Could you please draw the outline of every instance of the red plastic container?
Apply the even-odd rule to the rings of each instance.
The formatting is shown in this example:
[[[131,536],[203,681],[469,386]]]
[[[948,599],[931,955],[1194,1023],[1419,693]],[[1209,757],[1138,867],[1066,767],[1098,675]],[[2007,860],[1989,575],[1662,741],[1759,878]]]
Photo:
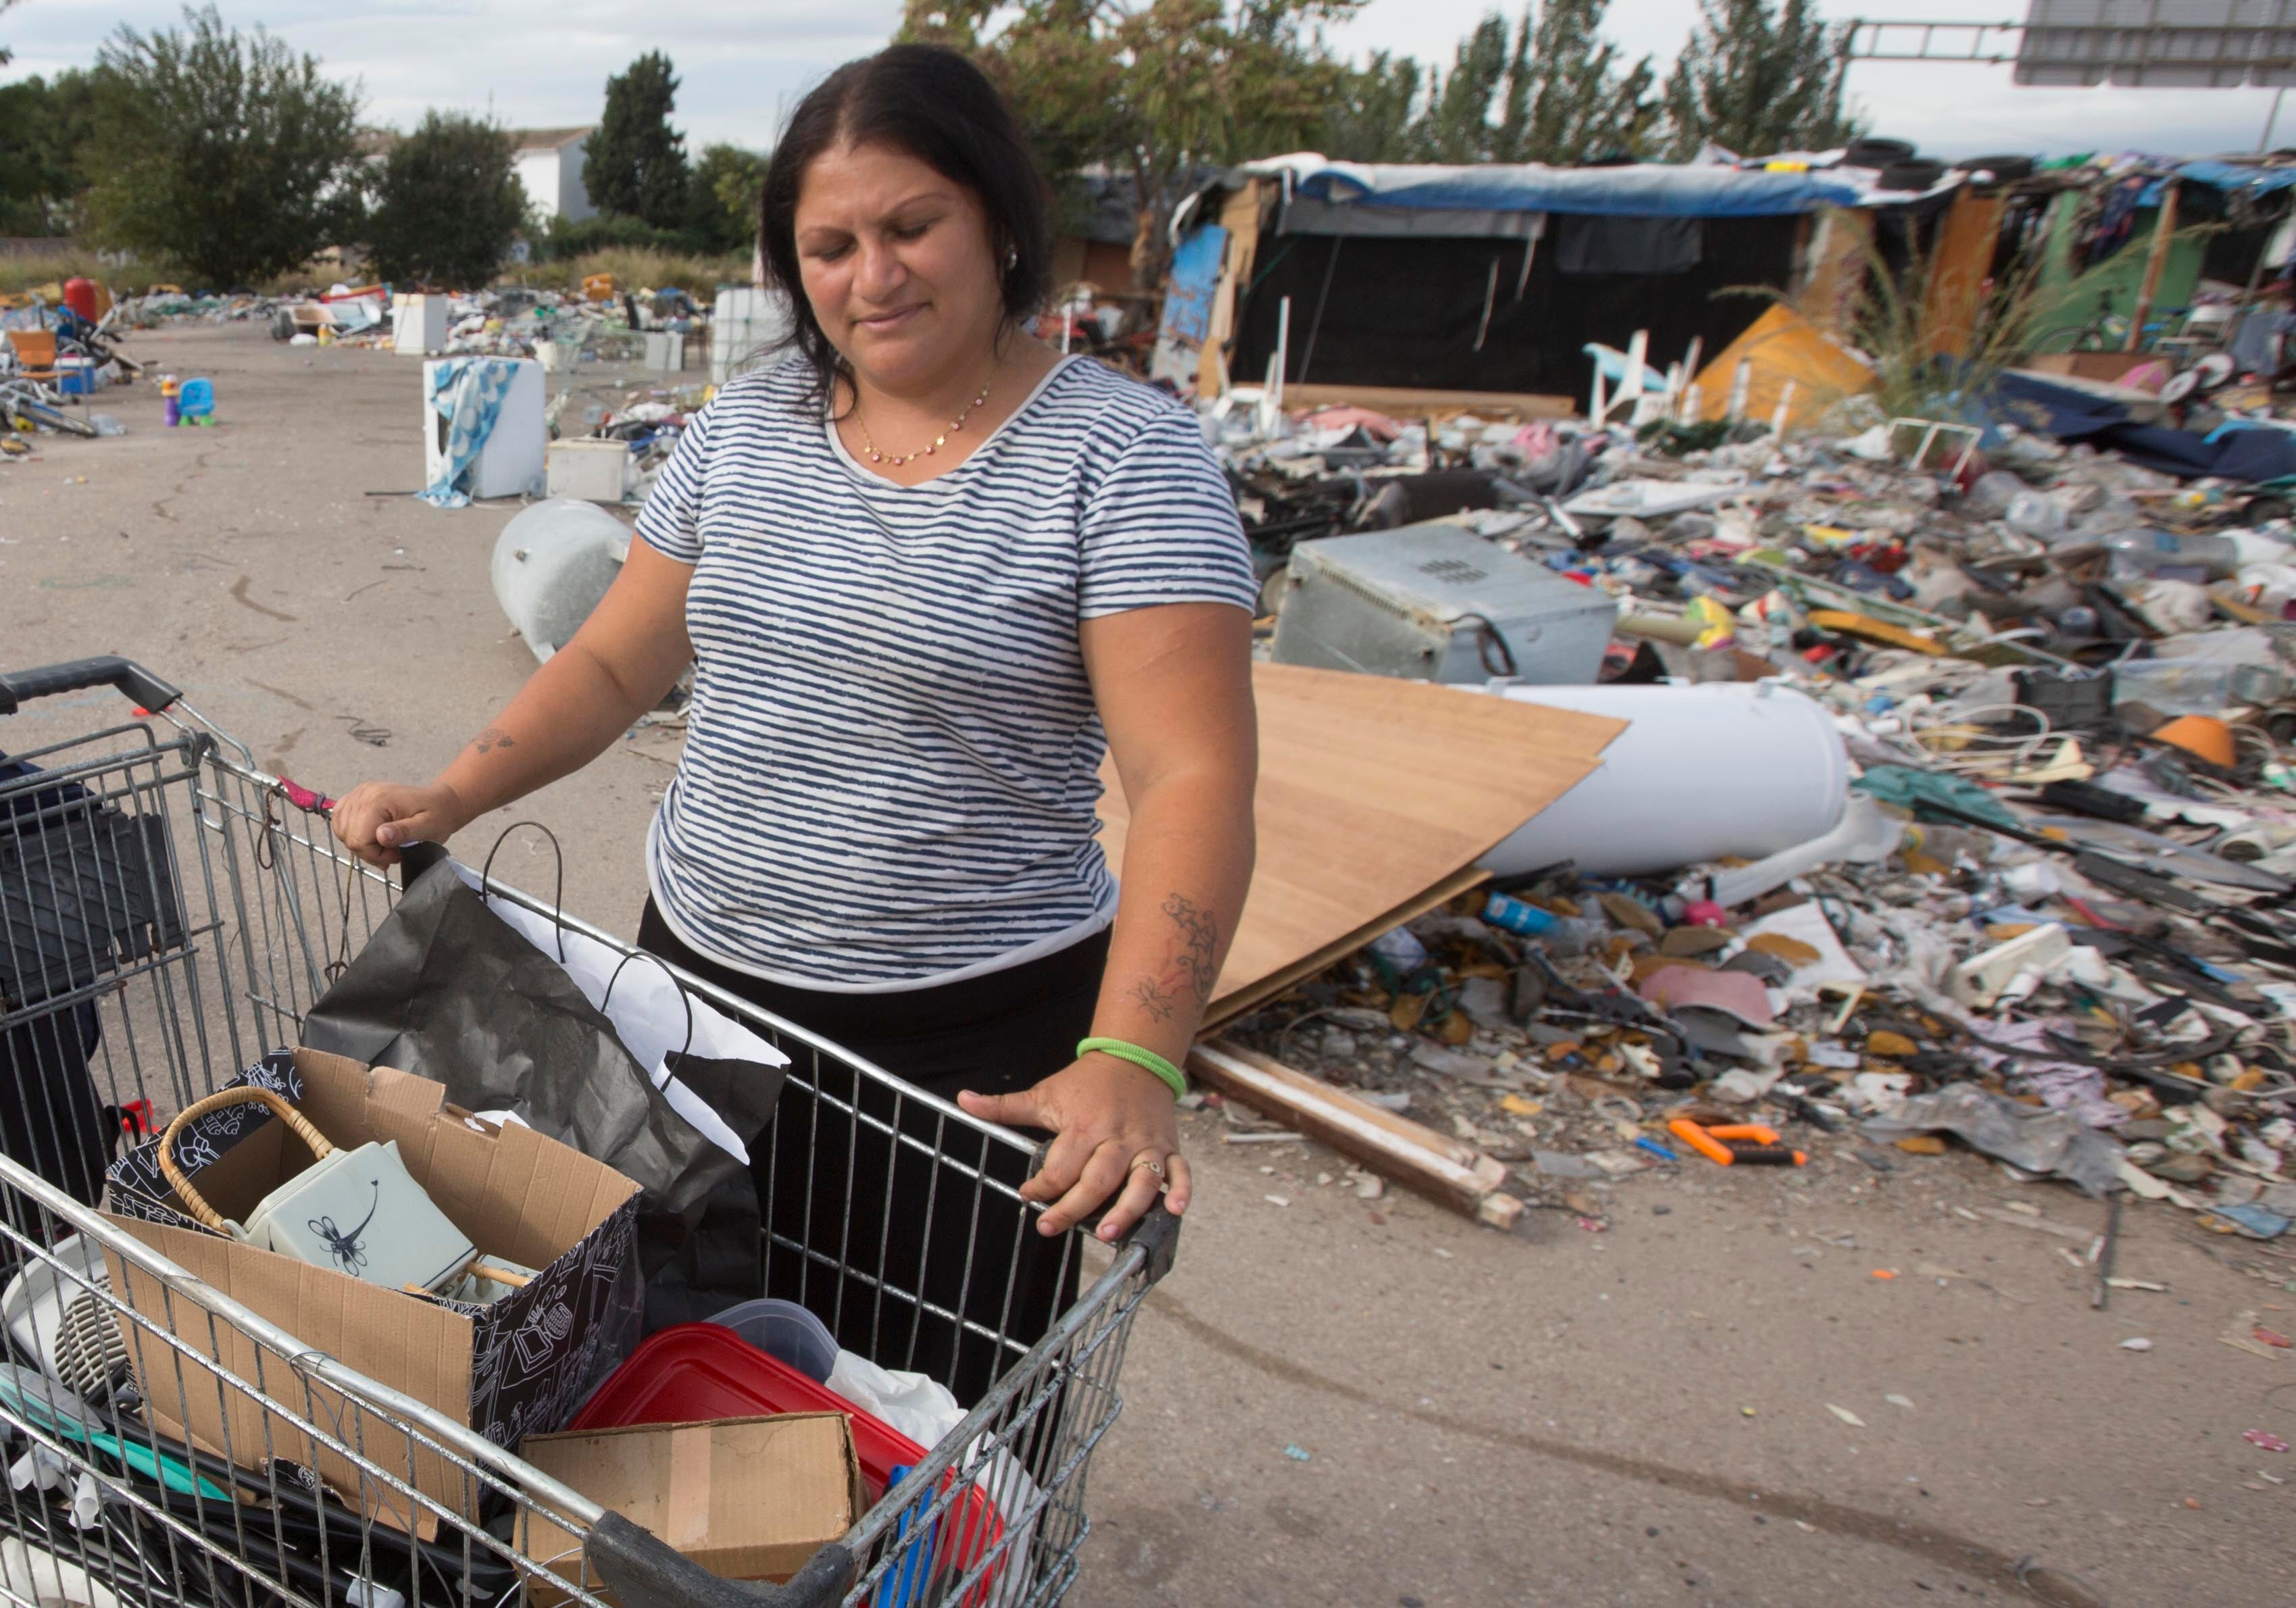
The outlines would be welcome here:
[[[676,1423],[800,1412],[834,1411],[849,1417],[857,1460],[873,1500],[882,1500],[893,1468],[914,1465],[925,1457],[925,1448],[800,1371],[747,1343],[731,1330],[707,1322],[667,1327],[644,1341],[591,1398],[569,1428],[578,1432],[651,1423]],[[974,1485],[943,1519],[933,1554],[967,1570],[1001,1535],[1002,1521],[988,1496]],[[996,1571],[978,1584],[967,1602],[986,1602]]]
[[[84,277],[74,277],[66,281],[62,288],[63,302],[79,317],[92,324],[99,320],[97,291],[94,283]]]

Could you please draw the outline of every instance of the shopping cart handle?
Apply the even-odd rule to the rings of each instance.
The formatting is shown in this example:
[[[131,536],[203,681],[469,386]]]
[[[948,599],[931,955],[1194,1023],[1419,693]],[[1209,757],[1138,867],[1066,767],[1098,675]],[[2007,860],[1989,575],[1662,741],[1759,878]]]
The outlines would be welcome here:
[[[653,1534],[619,1514],[608,1510],[590,1530],[583,1547],[586,1565],[625,1608],[824,1608],[841,1600],[855,1578],[854,1557],[848,1546],[835,1541],[824,1545],[783,1585],[722,1579],[675,1551]]]
[[[1175,1263],[1182,1220],[1159,1199],[1118,1243],[1119,1247],[1138,1245],[1144,1249],[1146,1258],[1145,1272],[1148,1284],[1156,1284],[1170,1272]]]
[[[12,672],[0,673],[0,716],[15,714],[22,701],[101,685],[112,685],[147,712],[160,713],[182,698],[180,691],[130,660],[117,656],[101,656]]]

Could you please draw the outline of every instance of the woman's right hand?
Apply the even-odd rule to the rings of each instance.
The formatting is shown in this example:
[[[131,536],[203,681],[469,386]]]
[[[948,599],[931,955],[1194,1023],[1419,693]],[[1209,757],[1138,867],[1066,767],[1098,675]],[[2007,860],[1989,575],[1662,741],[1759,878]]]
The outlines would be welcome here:
[[[367,781],[337,800],[332,814],[332,831],[340,843],[371,865],[385,868],[398,864],[402,845],[420,841],[442,843],[469,820],[469,814],[455,790],[440,783],[420,785]]]

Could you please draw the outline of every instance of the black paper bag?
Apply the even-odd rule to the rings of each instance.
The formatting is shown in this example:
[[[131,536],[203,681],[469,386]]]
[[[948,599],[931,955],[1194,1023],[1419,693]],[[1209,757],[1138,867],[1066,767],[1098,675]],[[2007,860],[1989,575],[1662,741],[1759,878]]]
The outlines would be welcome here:
[[[450,1102],[469,1111],[510,1111],[537,1130],[614,1168],[642,1188],[638,1244],[647,1284],[647,1331],[702,1317],[762,1293],[760,1213],[750,1170],[680,1116],[565,969],[500,918],[443,858],[414,878],[398,904],[303,1021],[303,1042],[310,1047],[406,1071],[445,1084]],[[671,1053],[667,1063],[679,1081],[712,1108],[744,1146],[752,1147],[771,1120],[784,1073],[776,1066]]]

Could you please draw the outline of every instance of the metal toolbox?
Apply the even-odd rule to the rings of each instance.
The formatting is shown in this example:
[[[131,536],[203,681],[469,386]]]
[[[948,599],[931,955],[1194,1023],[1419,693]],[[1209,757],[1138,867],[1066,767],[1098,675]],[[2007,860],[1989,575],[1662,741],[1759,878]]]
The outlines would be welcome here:
[[[1547,685],[1594,683],[1618,614],[1613,601],[1454,523],[1438,521],[1300,544],[1293,548],[1272,650],[1275,661],[1445,683],[1475,683],[1506,677]]]

